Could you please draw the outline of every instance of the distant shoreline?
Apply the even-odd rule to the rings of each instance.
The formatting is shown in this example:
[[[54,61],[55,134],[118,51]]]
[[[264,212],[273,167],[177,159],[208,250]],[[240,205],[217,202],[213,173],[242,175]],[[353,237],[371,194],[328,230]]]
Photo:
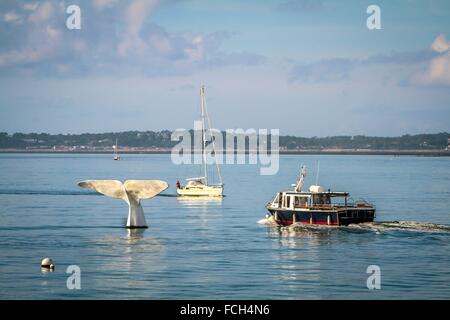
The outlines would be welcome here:
[[[363,150],[341,149],[313,150],[315,149],[306,149],[302,150],[280,150],[279,155],[380,155],[403,156],[416,156],[439,157],[450,157],[450,150]],[[80,150],[63,150],[43,149],[35,150],[13,149],[0,149],[0,154],[10,154],[14,153],[27,154],[112,154],[112,151],[106,150],[90,150],[86,151]],[[171,154],[171,149],[143,149],[141,150],[121,150],[119,154]],[[239,152],[237,153],[241,154],[244,152]]]

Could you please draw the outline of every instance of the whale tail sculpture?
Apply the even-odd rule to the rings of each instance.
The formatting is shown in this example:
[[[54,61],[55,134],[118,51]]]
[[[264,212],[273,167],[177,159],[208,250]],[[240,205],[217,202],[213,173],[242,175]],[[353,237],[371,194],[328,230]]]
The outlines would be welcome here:
[[[148,228],[142,207],[140,201],[144,199],[150,199],[168,188],[168,184],[164,181],[156,180],[128,180],[123,183],[117,180],[87,180],[78,183],[78,186],[85,188],[92,189],[106,196],[113,198],[121,199],[128,203],[129,207],[129,212],[126,227],[129,228]]]

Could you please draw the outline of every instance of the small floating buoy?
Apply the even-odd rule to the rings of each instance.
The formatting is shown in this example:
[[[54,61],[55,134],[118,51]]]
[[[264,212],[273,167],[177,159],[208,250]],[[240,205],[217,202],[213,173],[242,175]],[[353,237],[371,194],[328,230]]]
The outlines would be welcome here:
[[[48,269],[53,270],[55,267],[51,258],[44,258],[41,262],[41,267],[44,268]]]

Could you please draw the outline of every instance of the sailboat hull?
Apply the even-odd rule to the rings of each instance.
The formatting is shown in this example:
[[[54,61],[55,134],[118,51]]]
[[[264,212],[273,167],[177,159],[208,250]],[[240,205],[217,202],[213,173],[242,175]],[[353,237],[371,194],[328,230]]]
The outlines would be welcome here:
[[[206,148],[209,141],[212,145],[215,154],[214,140],[211,131],[211,126],[206,108],[205,93],[205,88],[203,85],[200,90],[201,102],[201,110],[202,156],[202,169],[204,175],[203,177],[187,179],[187,185],[181,187],[178,181],[177,184],[177,193],[179,196],[200,197],[223,197],[223,186],[218,163],[216,162],[217,171],[220,182],[219,184],[214,183],[208,184],[208,171],[206,158]],[[207,139],[206,131],[209,131],[209,138]],[[208,119],[207,123],[205,123],[205,119]]]
[[[180,196],[191,196],[212,197],[222,197],[223,195],[223,187],[221,186],[184,186],[186,187],[178,188],[176,193]]]

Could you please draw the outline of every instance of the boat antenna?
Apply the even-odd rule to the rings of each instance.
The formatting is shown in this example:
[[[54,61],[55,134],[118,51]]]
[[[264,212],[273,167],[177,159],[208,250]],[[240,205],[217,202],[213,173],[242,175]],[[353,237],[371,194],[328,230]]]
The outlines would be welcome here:
[[[207,165],[205,149],[206,147],[206,137],[205,130],[206,132],[205,123],[205,87],[202,83],[200,91],[201,101],[201,110],[202,130],[202,156],[204,172],[204,179],[205,185],[208,185],[207,170]]]
[[[316,180],[316,185],[318,185],[319,176],[320,166],[320,160],[317,161],[317,165]]]
[[[301,192],[304,184],[304,180],[306,176],[306,167],[302,164],[300,169],[300,176],[295,187],[294,191],[297,192]]]

